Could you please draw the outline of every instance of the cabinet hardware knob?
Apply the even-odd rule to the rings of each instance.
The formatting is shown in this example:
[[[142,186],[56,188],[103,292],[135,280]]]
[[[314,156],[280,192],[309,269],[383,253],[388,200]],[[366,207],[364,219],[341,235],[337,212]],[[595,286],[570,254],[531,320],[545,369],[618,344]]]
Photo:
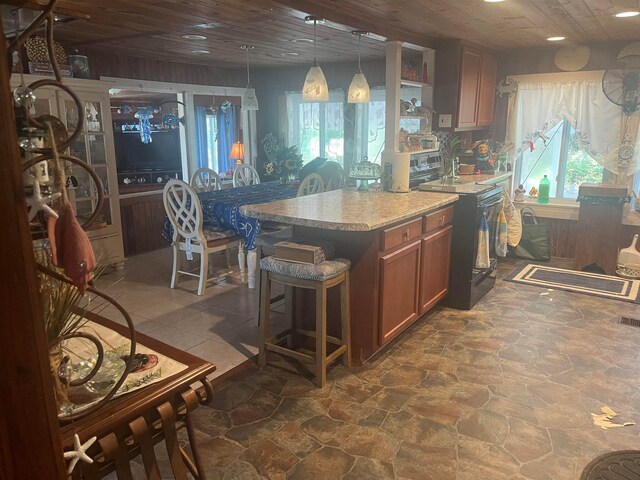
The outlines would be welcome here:
[[[407,239],[407,241],[410,237],[410,229],[406,229],[408,230],[405,230],[404,235],[405,239]]]

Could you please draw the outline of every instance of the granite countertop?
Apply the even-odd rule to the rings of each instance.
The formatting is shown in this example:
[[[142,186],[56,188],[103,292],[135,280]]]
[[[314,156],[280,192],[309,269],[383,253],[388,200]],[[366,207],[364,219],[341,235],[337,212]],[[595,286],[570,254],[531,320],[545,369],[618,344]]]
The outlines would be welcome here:
[[[371,231],[415,217],[452,203],[458,200],[458,195],[452,194],[413,191],[408,193],[360,192],[354,189],[342,189],[308,196],[240,207],[242,214],[259,219],[287,224],[342,231]]]
[[[474,183],[479,184],[489,184],[498,183],[508,179],[513,175],[513,172],[499,172],[501,173],[489,174],[459,175],[455,183],[462,184]],[[441,179],[425,183],[437,185],[442,183]]]

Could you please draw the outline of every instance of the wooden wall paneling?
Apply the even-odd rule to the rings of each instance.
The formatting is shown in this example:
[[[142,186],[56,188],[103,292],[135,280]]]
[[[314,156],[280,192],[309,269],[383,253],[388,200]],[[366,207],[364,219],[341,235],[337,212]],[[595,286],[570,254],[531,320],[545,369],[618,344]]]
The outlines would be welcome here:
[[[0,159],[0,209],[3,213],[3,238],[0,244],[0,329],[0,376],[2,384],[0,399],[0,480],[29,479],[66,479],[51,376],[48,358],[48,349],[39,298],[33,253],[22,184],[16,133],[10,89],[5,37],[0,25]]]
[[[162,229],[166,215],[162,199],[162,193],[125,198],[120,200],[125,256],[135,255],[167,247],[168,243],[161,235]]]

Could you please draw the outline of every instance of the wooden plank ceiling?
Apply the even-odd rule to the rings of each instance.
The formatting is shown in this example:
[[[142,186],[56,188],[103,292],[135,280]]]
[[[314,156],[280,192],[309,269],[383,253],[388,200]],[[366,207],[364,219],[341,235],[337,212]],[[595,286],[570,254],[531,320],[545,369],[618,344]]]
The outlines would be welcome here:
[[[550,46],[547,37],[560,35],[568,38],[563,44],[590,44],[614,41],[640,41],[640,16],[618,20],[613,14],[624,9],[640,8],[639,0],[506,0],[496,4],[481,0],[136,0],[60,0],[59,7],[91,16],[90,20],[79,20],[58,26],[56,37],[67,47],[125,53],[130,55],[228,67],[244,65],[243,43],[255,45],[251,60],[254,66],[304,64],[313,61],[313,42],[298,39],[313,39],[313,26],[304,24],[303,17],[309,13],[329,19],[328,25],[318,26],[317,57],[321,63],[352,61],[356,58],[357,40],[348,33],[352,29],[368,30],[381,36],[431,47],[444,38],[462,38],[495,49],[507,49]],[[362,38],[362,54],[364,59],[384,57],[384,46],[379,38]],[[207,36],[200,40],[189,40],[181,37],[188,34]],[[210,53],[193,53],[203,49]]]

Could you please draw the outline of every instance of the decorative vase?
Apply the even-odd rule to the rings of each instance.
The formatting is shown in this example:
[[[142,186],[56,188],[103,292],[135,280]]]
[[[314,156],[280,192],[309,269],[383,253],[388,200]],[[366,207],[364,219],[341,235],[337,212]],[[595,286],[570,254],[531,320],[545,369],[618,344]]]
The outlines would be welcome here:
[[[66,404],[68,403],[68,385],[60,376],[61,366],[64,360],[64,355],[60,343],[56,343],[50,347],[49,352],[50,371],[52,376],[56,401],[59,410]]]

